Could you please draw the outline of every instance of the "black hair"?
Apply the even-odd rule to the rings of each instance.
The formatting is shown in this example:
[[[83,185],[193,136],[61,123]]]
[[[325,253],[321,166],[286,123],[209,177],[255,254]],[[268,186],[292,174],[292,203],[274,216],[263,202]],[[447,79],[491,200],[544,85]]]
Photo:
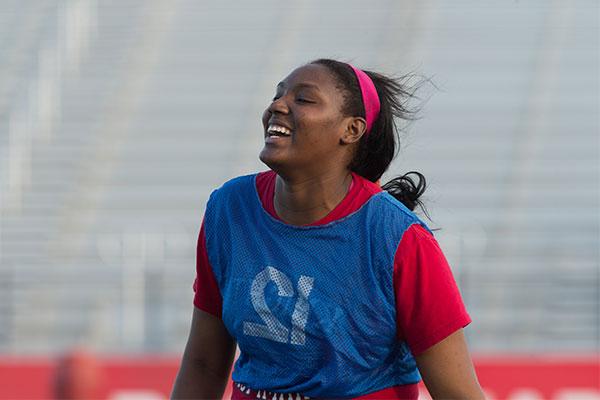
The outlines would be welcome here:
[[[410,84],[417,75],[410,73],[397,78],[389,77],[373,71],[363,70],[373,81],[380,101],[380,112],[371,129],[370,133],[363,135],[358,144],[357,150],[349,166],[350,170],[373,182],[377,182],[388,168],[398,151],[400,142],[400,129],[397,124],[397,120],[408,122],[418,119],[419,108],[408,108],[408,102],[416,98],[416,92],[428,79],[419,79],[416,83]],[[344,96],[344,106],[343,113],[350,116],[360,116],[365,118],[365,113],[361,90],[356,75],[350,66],[346,63],[330,59],[318,59],[309,63],[326,66],[337,80],[337,87],[341,90]],[[418,205],[429,218],[428,213],[420,198],[426,188],[426,181],[424,175],[416,171],[412,171],[392,179],[381,187],[412,211]]]

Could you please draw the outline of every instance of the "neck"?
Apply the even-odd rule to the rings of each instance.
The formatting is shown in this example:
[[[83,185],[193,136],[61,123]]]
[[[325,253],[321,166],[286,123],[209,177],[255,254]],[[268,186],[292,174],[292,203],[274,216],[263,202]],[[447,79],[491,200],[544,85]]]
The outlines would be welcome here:
[[[274,206],[278,215],[284,222],[294,225],[308,225],[321,219],[331,212],[344,198],[348,192],[353,177],[349,170],[311,176],[295,177],[277,175],[275,190]]]

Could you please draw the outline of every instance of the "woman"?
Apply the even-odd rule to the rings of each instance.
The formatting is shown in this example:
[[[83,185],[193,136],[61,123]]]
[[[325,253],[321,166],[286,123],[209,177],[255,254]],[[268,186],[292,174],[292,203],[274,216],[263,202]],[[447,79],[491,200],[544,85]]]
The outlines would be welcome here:
[[[394,118],[411,118],[403,102],[412,95],[397,81],[373,72],[365,72],[339,61],[320,59],[298,68],[277,85],[275,97],[262,116],[265,143],[259,157],[271,171],[232,179],[210,195],[199,237],[192,328],[172,394],[174,398],[220,398],[224,392],[237,342],[241,351],[232,376],[234,383],[232,398],[364,398],[417,399],[417,383],[422,377],[433,398],[483,398],[461,330],[470,322],[448,264],[427,226],[412,211],[425,187],[424,180],[415,185],[409,176],[399,177],[381,188],[377,183],[395,155],[397,132]]]

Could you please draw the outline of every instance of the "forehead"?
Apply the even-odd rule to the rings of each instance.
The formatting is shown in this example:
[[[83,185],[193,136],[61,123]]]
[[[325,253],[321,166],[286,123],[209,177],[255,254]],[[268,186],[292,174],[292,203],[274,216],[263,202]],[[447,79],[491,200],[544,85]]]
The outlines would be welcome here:
[[[290,88],[296,86],[303,86],[314,87],[316,90],[333,95],[338,95],[335,78],[332,73],[328,68],[322,65],[314,64],[309,64],[297,68],[294,70],[278,84],[278,87]]]

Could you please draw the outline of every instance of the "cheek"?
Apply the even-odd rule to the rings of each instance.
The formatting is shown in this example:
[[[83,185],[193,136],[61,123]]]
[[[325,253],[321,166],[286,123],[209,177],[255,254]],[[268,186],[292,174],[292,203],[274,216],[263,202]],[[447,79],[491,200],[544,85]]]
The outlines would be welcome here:
[[[313,113],[307,113],[305,114],[298,114],[296,125],[299,131],[305,132],[304,133],[314,139],[324,138],[325,136],[329,136],[339,129],[339,121],[327,115],[316,115]]]
[[[265,109],[262,116],[262,123],[265,128],[266,128],[268,121],[271,115],[271,113],[267,110],[269,109]]]
[[[305,121],[303,128],[304,128],[303,132],[308,132],[307,137],[308,141],[311,146],[328,147],[334,147],[339,141],[341,125],[337,119],[325,118],[316,118],[314,119]]]

